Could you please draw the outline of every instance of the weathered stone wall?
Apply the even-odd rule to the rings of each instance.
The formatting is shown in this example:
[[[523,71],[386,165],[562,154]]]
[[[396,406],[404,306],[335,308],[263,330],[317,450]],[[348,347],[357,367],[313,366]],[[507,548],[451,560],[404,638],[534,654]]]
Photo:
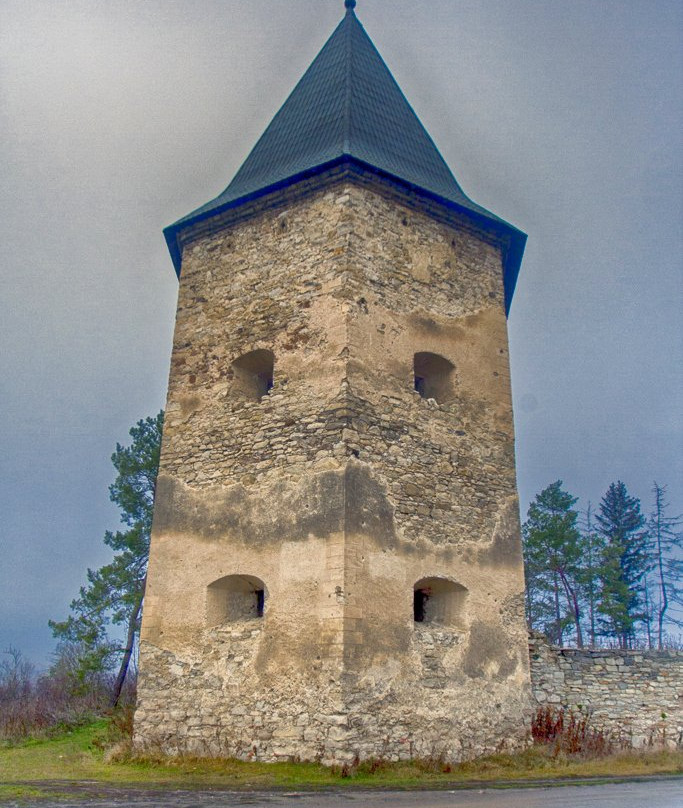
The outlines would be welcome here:
[[[388,183],[342,177],[319,188],[299,187],[213,229],[189,233],[185,243],[142,634],[136,744],[176,752],[272,759],[295,757],[331,762],[375,755],[393,758],[440,755],[454,760],[524,743],[529,727],[530,696],[501,257],[502,246],[449,211],[436,212]],[[264,582],[265,615],[212,625],[207,593],[214,582],[237,574]],[[419,623],[413,620],[414,586],[422,578],[445,581],[459,592],[449,620]],[[274,352],[274,388],[259,401],[245,397],[231,363],[254,349]],[[440,402],[423,398],[414,389],[413,358],[416,351],[442,354],[455,368]]]
[[[568,709],[588,716],[590,726],[603,731],[626,745],[638,747],[661,746],[683,746],[683,651],[653,651],[561,648],[549,646],[543,639],[533,638],[530,642],[531,676],[534,697],[539,706]]]

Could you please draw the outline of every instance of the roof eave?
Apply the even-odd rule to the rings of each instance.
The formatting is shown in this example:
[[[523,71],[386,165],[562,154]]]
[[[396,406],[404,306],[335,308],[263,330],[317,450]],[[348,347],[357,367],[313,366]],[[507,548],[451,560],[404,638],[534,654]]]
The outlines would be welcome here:
[[[450,209],[466,215],[478,223],[491,227],[500,234],[508,237],[508,246],[503,251],[503,274],[505,293],[506,316],[509,312],[519,272],[527,238],[523,232],[482,208],[475,210],[427,189],[348,154],[344,154],[334,159],[305,170],[264,187],[193,215],[186,216],[165,228],[163,232],[178,278],[181,272],[182,254],[178,236],[182,230],[273,193],[334,168],[345,163],[354,164],[381,177],[388,179],[403,186],[407,189]]]

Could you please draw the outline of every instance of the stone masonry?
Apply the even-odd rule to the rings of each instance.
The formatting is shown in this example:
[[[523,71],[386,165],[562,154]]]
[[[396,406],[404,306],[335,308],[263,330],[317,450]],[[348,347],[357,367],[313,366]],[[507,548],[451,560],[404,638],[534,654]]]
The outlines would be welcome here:
[[[454,761],[525,744],[531,711],[502,265],[506,245],[493,229],[411,193],[402,186],[355,168],[316,176],[187,230],[183,235],[183,263],[143,622],[136,748],[266,760],[293,758],[338,762],[374,756],[397,759],[438,755]],[[274,356],[272,387],[256,397],[244,389],[242,366],[266,354]],[[432,383],[435,398],[417,391],[417,354],[446,370]]]
[[[540,707],[564,708],[587,716],[591,727],[605,732],[618,742],[638,748],[665,746],[683,748],[683,650],[657,651],[560,648],[548,645],[544,639],[534,635],[530,642],[531,676],[535,700]]]

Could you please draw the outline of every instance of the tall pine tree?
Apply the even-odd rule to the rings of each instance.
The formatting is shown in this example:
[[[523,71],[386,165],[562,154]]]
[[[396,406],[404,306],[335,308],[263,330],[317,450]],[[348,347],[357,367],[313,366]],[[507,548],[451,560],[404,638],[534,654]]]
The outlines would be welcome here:
[[[581,623],[580,588],[584,550],[582,536],[576,525],[578,513],[573,508],[578,499],[562,489],[562,481],[558,480],[547,487],[531,503],[523,530],[525,568],[527,577],[527,613],[532,618],[539,612],[546,614],[545,630],[553,641],[561,645],[564,633],[569,626],[573,626],[578,647],[583,647],[583,635]],[[548,605],[552,605],[553,617],[548,621]]]
[[[594,523],[594,513],[590,501],[583,513],[582,530],[583,559],[580,580],[583,600],[587,614],[588,641],[591,646],[596,646],[597,628],[597,613],[599,586],[599,574],[603,543],[602,536],[596,531]]]
[[[121,508],[121,522],[128,528],[124,531],[106,532],[104,541],[115,553],[113,561],[97,570],[87,570],[87,586],[81,587],[79,596],[69,605],[72,613],[65,621],[49,623],[55,637],[77,649],[80,673],[85,675],[117,663],[118,669],[111,700],[114,706],[118,702],[138,635],[145,588],[155,487],[159,463],[163,416],[161,411],[156,417],[139,421],[130,431],[132,442],[127,448],[118,444],[111,460],[118,474],[110,489],[110,499]],[[123,625],[125,632],[124,644],[113,642],[107,635],[108,624]]]
[[[617,639],[620,647],[627,648],[632,645],[636,632],[636,623],[644,618],[644,603],[642,580],[648,570],[649,560],[647,533],[643,528],[645,520],[640,510],[640,500],[629,496],[625,483],[619,481],[610,485],[601,502],[595,517],[598,529],[604,541],[600,570],[600,601],[598,609],[602,617],[603,634]]]
[[[682,516],[670,516],[668,512],[669,504],[666,499],[666,486],[661,486],[654,482],[652,491],[654,496],[653,508],[648,523],[653,572],[651,577],[653,582],[652,610],[656,623],[657,648],[662,649],[665,635],[664,625],[667,620],[678,626],[682,624],[680,620],[671,617],[669,610],[672,606],[683,606],[683,589],[680,584],[683,577],[683,558],[680,553],[683,548],[683,534],[681,527],[683,520]]]

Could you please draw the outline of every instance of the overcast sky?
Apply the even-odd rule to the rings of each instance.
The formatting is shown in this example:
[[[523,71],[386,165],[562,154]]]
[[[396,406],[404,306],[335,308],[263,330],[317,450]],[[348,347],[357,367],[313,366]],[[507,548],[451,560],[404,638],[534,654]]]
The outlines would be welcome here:
[[[3,416],[0,423],[0,651],[12,643],[41,664],[54,646],[46,620],[63,617],[88,568],[109,560],[101,536],[118,525],[118,514],[108,500],[112,452],[134,422],[164,406],[177,285],[161,229],[222,191],[343,14],[343,0],[0,0],[0,178],[2,258],[0,384]],[[358,16],[469,197],[530,235],[509,320],[520,496],[523,513],[536,492],[559,477],[584,505],[598,502],[610,482],[621,478],[648,510],[653,479],[668,485],[674,511],[683,511],[682,428],[682,155],[683,3],[675,0],[358,0]]]

